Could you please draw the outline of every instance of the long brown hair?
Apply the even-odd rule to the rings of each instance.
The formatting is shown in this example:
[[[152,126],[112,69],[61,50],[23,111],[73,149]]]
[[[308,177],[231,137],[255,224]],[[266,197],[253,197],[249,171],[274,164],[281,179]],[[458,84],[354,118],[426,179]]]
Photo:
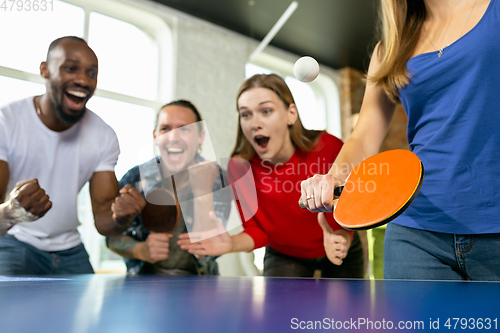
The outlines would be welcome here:
[[[379,12],[381,24],[381,37],[377,56],[382,61],[378,71],[374,74],[368,77],[370,81],[381,85],[389,97],[394,101],[399,100],[399,94],[397,89],[406,86],[409,82],[411,75],[407,70],[406,63],[411,57],[417,44],[423,24],[426,18],[426,8],[423,0],[381,0],[380,12]]]
[[[295,102],[291,92],[284,80],[279,76],[275,74],[256,74],[243,82],[239,89],[236,100],[237,111],[238,109],[238,99],[244,92],[253,88],[264,88],[272,90],[284,103],[287,108]],[[304,128],[298,115],[296,122],[289,127],[291,140],[295,147],[308,152],[313,150],[319,137],[324,131],[320,131],[308,130]],[[246,160],[250,160],[255,154],[255,150],[243,134],[240,121],[241,119],[239,114],[238,121],[238,129],[236,142],[231,155],[237,155]]]

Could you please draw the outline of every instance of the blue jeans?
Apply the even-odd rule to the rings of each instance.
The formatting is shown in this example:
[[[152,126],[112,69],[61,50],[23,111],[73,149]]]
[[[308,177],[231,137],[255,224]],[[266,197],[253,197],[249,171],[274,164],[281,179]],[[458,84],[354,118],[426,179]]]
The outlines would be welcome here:
[[[89,261],[89,257],[82,243],[73,248],[67,250],[51,252],[42,251],[9,235],[0,237],[0,275],[44,275],[67,274],[90,274],[94,273],[93,269]]]
[[[500,234],[477,234],[461,235],[433,232],[406,227],[393,223],[389,223],[386,230],[384,244],[384,278],[389,279],[449,280],[500,281]]]

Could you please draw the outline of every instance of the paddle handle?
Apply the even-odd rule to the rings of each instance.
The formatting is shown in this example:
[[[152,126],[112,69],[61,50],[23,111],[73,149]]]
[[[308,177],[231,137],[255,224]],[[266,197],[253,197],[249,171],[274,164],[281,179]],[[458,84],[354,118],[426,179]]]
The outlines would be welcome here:
[[[342,185],[343,186],[336,187],[334,190],[334,196],[336,197],[340,197],[341,194],[343,190],[344,186]]]
[[[339,186],[334,189],[334,199],[335,201],[335,197],[339,197],[341,194],[344,187],[345,186]],[[304,205],[301,199],[302,198],[300,198],[298,203],[301,209],[307,209]]]

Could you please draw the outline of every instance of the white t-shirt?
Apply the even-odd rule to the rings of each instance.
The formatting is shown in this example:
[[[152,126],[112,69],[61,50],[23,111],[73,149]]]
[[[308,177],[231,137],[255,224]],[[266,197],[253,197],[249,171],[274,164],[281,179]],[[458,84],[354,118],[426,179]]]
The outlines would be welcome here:
[[[46,127],[37,115],[33,102],[33,96],[12,103],[0,108],[0,159],[8,163],[10,175],[7,194],[12,190],[17,182],[32,178],[37,178],[41,187],[45,190],[53,204],[45,216],[34,222],[19,223],[9,230],[8,234],[43,251],[60,251],[79,245],[81,241],[77,228],[80,224],[77,215],[77,193],[96,171],[114,171],[120,150],[116,135],[112,128],[88,109],[83,118],[68,129],[62,132],[55,132]]]

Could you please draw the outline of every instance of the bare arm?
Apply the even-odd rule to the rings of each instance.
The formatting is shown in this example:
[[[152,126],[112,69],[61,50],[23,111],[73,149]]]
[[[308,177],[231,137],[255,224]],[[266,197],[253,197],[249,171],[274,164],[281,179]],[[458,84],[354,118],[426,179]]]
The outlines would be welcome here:
[[[213,193],[209,193],[201,196],[194,195],[194,224],[195,232],[200,231],[207,230],[207,224],[212,224],[208,221],[209,219],[209,212],[214,211],[213,200]],[[199,255],[199,259],[205,256],[203,255]]]
[[[143,197],[138,191],[128,184],[118,192],[118,184],[114,172],[108,171],[103,172],[95,172],[90,181],[90,194],[96,229],[101,234],[109,237],[121,235],[122,232],[126,230],[135,217],[144,207],[146,203]]]
[[[367,235],[367,231],[365,230],[359,230],[355,232],[357,232],[362,246],[364,261],[364,275],[367,275],[368,271],[369,262],[370,262],[369,258],[369,254],[370,250],[369,249],[369,245]]]
[[[343,181],[351,170],[355,166],[368,157],[378,153],[383,140],[386,135],[394,114],[396,105],[391,101],[384,91],[382,87],[368,80],[358,120],[354,129],[350,137],[344,145],[329,173]],[[373,52],[368,72],[369,76],[378,71],[380,64],[378,57],[378,44]],[[348,174],[342,172],[342,166],[349,166]]]
[[[213,228],[213,225],[209,218],[209,212],[214,211],[213,198],[213,187],[216,180],[219,175],[219,171],[217,165],[214,163],[205,161],[195,165],[191,168],[188,169],[189,175],[189,182],[193,195],[194,223],[193,230],[188,230],[191,232],[199,232],[209,230]]]
[[[148,262],[153,264],[159,261],[165,260],[168,258],[169,250],[169,240],[173,237],[171,234],[161,233],[155,233],[149,235],[145,241],[138,241],[128,236],[124,235],[110,238],[108,241],[108,247],[114,252],[124,257],[131,259],[136,259]]]
[[[248,252],[253,250],[255,246],[255,244],[253,238],[246,233],[244,232],[239,233],[239,234],[231,236],[233,245],[231,251],[232,252]]]
[[[0,203],[4,202],[6,198],[6,193],[10,174],[7,162],[0,160]]]
[[[217,164],[210,162],[204,161],[197,164],[193,167],[189,169],[189,181],[193,195],[194,223],[193,230],[187,230],[190,232],[195,232],[209,231],[214,227],[209,217],[209,213],[214,211],[214,206],[213,201],[214,197],[213,192],[213,187],[216,180],[219,176],[219,170]],[[198,254],[200,258],[204,255]]]
[[[341,184],[347,177],[354,167],[365,159],[379,152],[381,144],[387,132],[393,117],[396,105],[388,97],[381,86],[377,85],[372,82],[368,81],[365,92],[358,120],[351,136],[344,145],[327,175],[316,175],[302,183],[302,194],[301,199],[305,206],[313,212],[331,212],[333,209],[333,189]],[[378,58],[378,44],[373,53],[368,72],[369,76],[377,71],[380,65]],[[309,195],[315,195],[312,199],[307,200]]]
[[[107,244],[110,250],[119,255],[126,258],[133,259],[138,259],[134,255],[134,248],[138,242],[131,237],[122,235],[124,236],[118,236],[109,238]]]
[[[90,181],[89,188],[95,224],[97,231],[104,236],[111,236],[119,234],[124,231],[128,225],[127,224],[119,225],[113,220],[111,206],[118,194],[118,183],[115,174],[109,171],[107,172],[98,172],[94,173]]]

